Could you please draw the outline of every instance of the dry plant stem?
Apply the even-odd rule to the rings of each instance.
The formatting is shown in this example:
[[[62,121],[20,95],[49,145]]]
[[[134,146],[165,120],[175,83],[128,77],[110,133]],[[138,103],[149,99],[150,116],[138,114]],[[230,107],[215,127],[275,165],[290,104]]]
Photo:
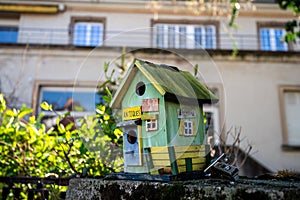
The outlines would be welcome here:
[[[67,153],[62,145],[61,146],[61,147],[63,151],[64,156],[69,166],[73,171],[75,174],[80,174],[78,172],[72,164],[68,156],[69,156],[69,155],[71,148],[70,146],[68,151]],[[67,145],[69,146],[68,142]]]
[[[245,138],[245,137],[241,139],[241,132],[242,128],[240,127],[234,127],[236,128],[231,127],[222,138],[221,134],[220,137],[219,135],[220,141],[218,147],[220,154],[223,153],[224,153],[230,157],[232,157],[234,158],[230,165],[236,165],[238,162],[240,156],[238,156],[242,153],[241,149],[241,145]],[[247,145],[243,150],[245,153],[245,155],[241,161],[238,167],[239,170],[243,165],[244,165],[252,150],[252,145],[247,140]],[[229,136],[232,137],[233,141],[231,145],[228,145],[227,142],[229,138]]]

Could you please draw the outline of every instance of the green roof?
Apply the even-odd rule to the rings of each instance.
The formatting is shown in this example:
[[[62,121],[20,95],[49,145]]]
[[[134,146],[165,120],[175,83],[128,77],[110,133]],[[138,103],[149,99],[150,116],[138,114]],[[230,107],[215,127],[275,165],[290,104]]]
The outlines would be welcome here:
[[[159,65],[141,60],[135,59],[132,66],[129,69],[120,87],[116,93],[112,102],[112,107],[120,107],[120,102],[123,96],[120,92],[122,88],[128,86],[130,81],[127,79],[132,79],[136,71],[132,69],[137,67],[142,73],[153,85],[161,95],[168,96],[173,96],[177,98],[196,99],[203,103],[210,103],[218,101],[217,97],[204,85],[197,80],[192,74],[186,71],[182,71],[175,67],[164,65]]]

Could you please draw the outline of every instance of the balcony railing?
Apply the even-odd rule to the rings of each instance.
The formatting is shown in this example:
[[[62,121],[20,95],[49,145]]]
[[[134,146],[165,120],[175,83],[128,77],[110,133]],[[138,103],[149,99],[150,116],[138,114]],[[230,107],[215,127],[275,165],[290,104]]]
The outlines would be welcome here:
[[[6,40],[2,35],[1,37],[0,44],[32,44],[49,46],[54,45],[77,46],[73,44],[72,36],[72,32],[68,29],[50,28],[49,29],[41,28],[20,27],[17,29],[11,29],[11,33],[12,37],[9,37],[10,33],[6,31],[5,38],[9,38]],[[127,47],[148,48],[153,48],[160,47],[153,43],[154,38],[152,29],[149,28],[145,29],[138,29],[131,31],[106,31],[104,34],[103,47],[118,47],[123,46]],[[261,50],[259,43],[259,39],[257,35],[253,34],[235,34],[231,35],[221,33],[216,38],[216,48],[213,49],[229,50],[235,48],[242,50]],[[288,52],[289,51],[300,51],[299,45],[293,45],[293,48],[289,48]],[[165,46],[162,48],[172,48],[172,46]],[[196,47],[186,47],[192,49],[196,49]],[[15,36],[17,31],[17,37]]]

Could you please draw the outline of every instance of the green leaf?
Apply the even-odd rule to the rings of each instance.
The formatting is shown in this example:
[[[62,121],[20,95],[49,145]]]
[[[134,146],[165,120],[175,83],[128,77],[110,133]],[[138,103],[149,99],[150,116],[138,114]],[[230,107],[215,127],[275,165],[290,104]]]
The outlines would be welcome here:
[[[194,68],[194,76],[196,77],[198,73],[198,71],[199,65],[197,63]]]
[[[71,134],[68,130],[65,135],[66,140],[69,141],[71,138]]]
[[[102,83],[99,87],[100,89],[104,89],[102,88],[106,87],[107,84],[111,82],[111,80],[106,80],[106,81]]]
[[[41,103],[40,106],[43,110],[50,111],[52,111],[52,105],[50,105],[45,101]]]
[[[58,130],[60,133],[64,133],[66,130],[63,124],[59,123],[57,125]]]
[[[107,95],[111,97],[112,95],[112,94],[108,87],[105,88],[105,89],[107,93]]]
[[[74,123],[71,122],[67,124],[65,128],[68,132],[69,131],[75,126]]]
[[[74,110],[75,108],[75,111],[82,112],[84,111],[84,108],[81,106],[75,106]]]
[[[19,114],[18,115],[19,120],[20,119],[29,114],[32,113],[33,109],[29,108],[27,108],[23,106]]]
[[[79,149],[81,155],[82,155],[86,154],[87,150],[85,146],[83,145],[85,144],[82,144]]]
[[[110,103],[112,99],[110,96],[103,96],[103,100],[108,103]]]
[[[7,110],[6,113],[6,115],[14,117],[16,116],[16,113],[12,110]]]
[[[109,63],[107,62],[105,62],[104,65],[104,72],[106,73],[108,70]]]
[[[6,110],[6,102],[4,98],[4,95],[2,94],[0,94],[0,112],[2,112]]]
[[[113,77],[114,73],[115,73],[115,69],[113,69],[111,73],[110,77]]]
[[[63,114],[64,117],[71,116],[71,112],[69,111]]]

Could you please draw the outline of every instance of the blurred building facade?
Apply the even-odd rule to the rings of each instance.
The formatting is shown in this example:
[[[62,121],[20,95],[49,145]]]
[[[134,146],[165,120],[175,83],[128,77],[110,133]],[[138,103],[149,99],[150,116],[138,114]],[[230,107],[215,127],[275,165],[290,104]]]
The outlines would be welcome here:
[[[212,134],[214,143],[220,142],[218,137],[221,133],[225,134],[232,127],[241,127],[243,141],[240,148],[248,148],[248,142],[253,146],[251,158],[257,163],[270,171],[287,170],[300,172],[300,68],[299,45],[293,43],[287,44],[283,42],[285,21],[295,18],[291,12],[280,10],[277,4],[272,1],[255,1],[251,4],[245,3],[240,5],[239,17],[235,21],[237,28],[228,27],[229,20],[228,16],[231,11],[230,4],[199,3],[187,1],[82,0],[30,1],[1,1],[0,9],[0,92],[5,94],[11,106],[19,107],[23,104],[34,107],[37,114],[40,110],[37,105],[44,100],[48,100],[60,110],[64,108],[71,96],[83,107],[74,114],[93,111],[95,102],[100,103],[93,95],[98,85],[105,80],[104,63],[109,61],[113,67],[125,49],[128,60],[133,57],[157,63],[162,63],[176,66],[184,70],[194,71],[194,66],[198,65],[198,78],[214,91],[220,99],[219,104],[204,107],[208,117],[213,123]],[[233,48],[239,51],[234,57]],[[228,144],[233,141],[229,137]]]

